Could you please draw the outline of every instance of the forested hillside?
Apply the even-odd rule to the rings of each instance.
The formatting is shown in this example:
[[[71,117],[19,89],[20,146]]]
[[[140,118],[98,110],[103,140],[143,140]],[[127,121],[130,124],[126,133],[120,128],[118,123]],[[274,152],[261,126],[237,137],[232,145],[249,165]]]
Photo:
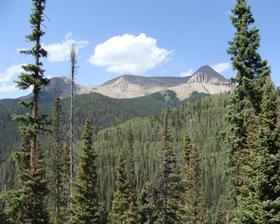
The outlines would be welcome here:
[[[79,139],[85,118],[88,117],[94,122],[95,126],[94,128],[95,132],[103,128],[121,123],[131,118],[136,117],[146,116],[150,114],[159,114],[165,106],[175,106],[181,104],[173,91],[166,91],[165,92],[152,94],[148,96],[131,99],[114,99],[95,93],[79,95],[75,97],[75,109],[74,113],[76,114],[74,121],[75,127],[76,139]],[[0,149],[0,154],[3,158],[7,158],[13,150],[17,148],[19,141],[19,130],[17,122],[13,120],[13,115],[26,113],[28,111],[20,106],[20,99],[4,99],[0,101],[0,126],[1,130],[0,137],[1,144]],[[50,115],[51,113],[54,96],[50,95],[45,95],[45,98],[40,103],[40,111],[44,114]],[[69,119],[69,104],[70,98],[62,99],[61,105],[63,113],[62,118],[64,126],[63,131],[67,132],[68,128],[67,127]],[[200,94],[193,93],[192,98],[200,97]]]
[[[206,202],[208,211],[209,221],[215,218],[216,207],[225,187],[226,177],[226,150],[221,139],[221,130],[225,127],[223,116],[228,96],[224,94],[215,96],[205,97],[185,103],[183,106],[172,109],[170,116],[171,146],[176,153],[178,161],[182,152],[184,139],[186,132],[191,132],[191,138],[198,148],[201,155],[201,161],[200,165],[203,171],[201,182],[205,188]],[[115,186],[117,175],[118,160],[120,153],[128,147],[127,139],[128,131],[126,130],[132,129],[134,140],[133,148],[134,152],[138,196],[146,183],[152,180],[160,165],[161,145],[161,133],[162,123],[161,116],[150,116],[146,118],[135,118],[115,127],[100,131],[95,138],[94,145],[98,156],[98,161],[97,166],[100,179],[100,187],[102,200],[106,203],[107,212],[111,211],[111,202]]]

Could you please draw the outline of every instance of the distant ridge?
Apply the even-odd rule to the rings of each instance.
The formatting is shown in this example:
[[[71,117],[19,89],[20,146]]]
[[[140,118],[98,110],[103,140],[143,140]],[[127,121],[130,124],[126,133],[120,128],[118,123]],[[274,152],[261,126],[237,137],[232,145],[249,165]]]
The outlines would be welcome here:
[[[222,92],[231,91],[232,87],[229,81],[209,66],[205,65],[198,69],[193,75],[186,77],[175,77],[167,76],[159,77],[157,76],[149,77],[125,74],[110,80],[98,86],[92,87],[88,87],[76,84],[75,85],[75,90],[76,94],[84,94],[94,92],[113,98],[132,98],[139,97],[169,90],[174,91],[179,99],[183,100],[189,97],[194,92],[210,94],[216,94]],[[70,97],[70,92],[71,80],[67,77],[57,77],[51,79],[50,84],[42,90],[42,98],[52,97],[59,94],[62,98]]]

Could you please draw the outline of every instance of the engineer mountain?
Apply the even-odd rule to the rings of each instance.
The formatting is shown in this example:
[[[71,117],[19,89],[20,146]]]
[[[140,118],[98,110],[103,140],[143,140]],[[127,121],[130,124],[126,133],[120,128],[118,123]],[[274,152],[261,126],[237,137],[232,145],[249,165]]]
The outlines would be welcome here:
[[[132,75],[123,75],[108,81],[98,86],[92,87],[88,87],[77,84],[75,84],[75,90],[76,94],[83,94],[95,92],[113,98],[134,98],[149,95],[153,93],[169,90],[174,91],[179,99],[183,100],[189,97],[194,92],[210,94],[215,94],[232,90],[230,82],[210,67],[210,66],[206,65],[196,71],[193,75],[186,77],[148,77]],[[59,78],[52,78],[49,85],[43,89],[43,95],[59,95],[64,98],[70,96],[71,81],[66,77],[61,77]]]

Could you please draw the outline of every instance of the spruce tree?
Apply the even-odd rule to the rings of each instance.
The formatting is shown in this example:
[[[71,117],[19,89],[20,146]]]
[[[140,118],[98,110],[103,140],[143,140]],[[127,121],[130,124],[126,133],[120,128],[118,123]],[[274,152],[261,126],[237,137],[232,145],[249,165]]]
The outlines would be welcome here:
[[[113,201],[112,206],[112,212],[111,217],[113,223],[122,223],[135,224],[139,223],[138,218],[137,194],[137,187],[135,169],[135,165],[133,153],[133,136],[132,129],[129,129],[128,134],[128,146],[126,151],[125,149],[120,158],[120,162],[118,171],[117,188]]]
[[[79,159],[79,165],[77,179],[75,184],[75,188],[73,202],[73,210],[72,223],[79,224],[95,224],[99,222],[99,217],[100,215],[98,203],[99,198],[98,191],[98,180],[96,166],[97,155],[93,147],[93,134],[91,124],[89,121],[86,121],[83,132],[82,141],[83,142],[81,155]]]
[[[184,207],[183,198],[184,189],[182,179],[177,165],[176,156],[171,146],[171,136],[169,126],[169,111],[168,109],[164,112],[163,117],[162,144],[161,154],[162,153],[160,172],[156,181],[157,200],[155,198],[155,203],[158,210],[158,215],[157,219],[155,223],[171,224],[172,223],[182,223],[183,221],[184,212],[183,205]]]
[[[23,65],[22,67],[24,71],[19,77],[17,84],[20,89],[25,90],[32,87],[32,96],[30,101],[26,100],[21,102],[22,105],[30,109],[32,113],[27,113],[24,115],[18,115],[14,117],[20,124],[22,142],[20,150],[16,157],[19,170],[18,171],[20,179],[22,191],[20,207],[18,214],[17,221],[20,223],[33,223],[39,224],[48,223],[49,218],[44,199],[48,192],[46,179],[45,176],[45,167],[43,162],[42,153],[40,152],[38,140],[38,135],[46,130],[48,122],[46,120],[46,116],[39,114],[38,102],[41,89],[44,86],[48,84],[48,79],[44,77],[44,71],[42,68],[41,58],[46,57],[48,53],[41,47],[41,38],[44,34],[41,28],[43,20],[43,14],[45,7],[45,0],[33,0],[33,12],[30,17],[30,21],[32,30],[31,34],[26,36],[27,40],[35,43],[33,48],[30,50],[21,50],[20,53],[34,56],[34,64]]]
[[[125,224],[127,220],[127,212],[130,205],[128,198],[129,194],[128,178],[127,169],[127,155],[126,151],[122,151],[120,156],[118,170],[116,186],[116,191],[115,191],[112,203],[112,211],[110,215],[110,219],[112,223],[117,224]]]
[[[62,180],[63,172],[62,155],[63,151],[62,149],[61,134],[62,130],[61,129],[61,113],[60,98],[56,97],[53,105],[52,120],[52,139],[51,154],[50,156],[51,160],[51,164],[50,189],[52,205],[51,207],[52,213],[52,222],[58,224],[63,222],[61,211],[62,202],[63,196],[62,197],[63,191],[63,184]]]
[[[242,101],[247,97],[252,104],[257,115],[260,111],[260,102],[262,93],[260,89],[265,82],[265,78],[269,75],[270,71],[266,61],[262,60],[258,50],[260,42],[259,30],[253,27],[255,21],[252,14],[250,7],[246,0],[238,0],[235,6],[232,10],[232,14],[231,18],[232,24],[236,30],[233,40],[229,42],[230,46],[228,49],[228,52],[231,56],[232,64],[234,69],[237,73],[233,81],[237,88],[235,90],[235,97],[238,101]]]
[[[196,224],[200,224],[207,223],[206,214],[206,210],[204,190],[202,186],[202,182],[201,180],[202,176],[202,172],[200,166],[200,158],[199,153],[195,146],[191,142],[187,134],[185,140],[184,146],[182,152],[182,165],[183,163],[182,175],[184,178],[185,192],[184,196],[186,213],[184,218],[185,222],[183,223]]]
[[[231,22],[236,30],[233,40],[229,42],[230,46],[228,52],[231,56],[232,63],[233,67],[236,72],[236,77],[232,80],[235,87],[229,104],[227,110],[226,120],[229,128],[227,132],[227,138],[230,151],[230,161],[229,165],[230,169],[230,180],[234,188],[229,189],[233,201],[234,207],[239,207],[237,198],[241,193],[242,187],[246,184],[242,181],[247,179],[246,173],[242,172],[242,170],[248,159],[248,153],[245,151],[252,147],[248,145],[247,139],[249,138],[248,131],[250,116],[257,115],[261,112],[262,89],[261,87],[264,83],[266,78],[269,74],[269,68],[266,61],[263,61],[258,51],[260,40],[259,32],[256,28],[252,27],[254,24],[254,19],[249,5],[248,5],[246,0],[238,0],[235,6],[232,10]]]

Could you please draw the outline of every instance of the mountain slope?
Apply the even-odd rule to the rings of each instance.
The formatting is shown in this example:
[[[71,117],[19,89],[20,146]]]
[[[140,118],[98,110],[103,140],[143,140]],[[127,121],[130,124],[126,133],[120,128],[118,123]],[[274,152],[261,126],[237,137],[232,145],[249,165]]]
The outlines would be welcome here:
[[[75,83],[75,91],[77,95],[95,92],[113,98],[134,98],[148,95],[159,92],[170,90],[175,92],[180,100],[183,100],[189,97],[194,92],[210,94],[218,94],[216,93],[231,91],[232,87],[229,81],[210,67],[206,65],[197,70],[193,75],[186,77],[148,77],[132,75],[123,75],[108,81],[98,86],[90,87],[79,85]],[[71,80],[66,77],[60,77],[58,78],[52,78],[49,85],[42,90],[41,99],[43,101],[47,101],[52,100],[55,96],[59,95],[63,98],[69,97],[70,95]]]
[[[125,75],[119,77],[109,81],[88,91],[92,91],[100,93],[104,95],[109,96],[115,98],[132,98],[146,95],[165,90],[171,90],[175,92],[180,100],[183,100],[189,97],[193,91],[204,93],[213,94],[232,90],[232,88],[228,80],[227,80],[210,67],[206,65],[202,67],[198,70],[191,76],[187,77],[148,77]]]
[[[140,97],[133,99],[114,99],[97,93],[83,94],[75,96],[74,105],[75,105],[74,110],[74,126],[78,129],[74,132],[79,136],[85,119],[88,118],[92,120],[94,124],[95,131],[121,123],[134,117],[140,117],[155,114],[159,114],[165,106],[175,106],[180,103],[174,92],[170,91],[159,92],[148,96]],[[19,139],[19,135],[17,122],[12,120],[12,114],[22,114],[26,113],[26,109],[19,105],[20,99],[4,99],[0,101],[0,155],[5,157],[10,154],[11,151],[17,148]],[[43,95],[48,96],[46,99],[42,94],[43,100],[41,97],[40,106],[40,110],[42,113],[50,115],[52,104],[50,94],[44,90]],[[69,103],[69,98],[62,99],[63,123],[65,124],[64,131],[68,130],[68,114],[70,102]]]
[[[193,92],[203,93],[210,94],[217,94],[223,92],[227,92],[232,90],[232,87],[229,81],[225,79],[225,78],[210,67],[206,65],[197,70],[188,80],[187,82],[183,83],[180,85],[173,87],[169,89],[172,90],[176,93],[178,98],[181,100],[188,98]]]

